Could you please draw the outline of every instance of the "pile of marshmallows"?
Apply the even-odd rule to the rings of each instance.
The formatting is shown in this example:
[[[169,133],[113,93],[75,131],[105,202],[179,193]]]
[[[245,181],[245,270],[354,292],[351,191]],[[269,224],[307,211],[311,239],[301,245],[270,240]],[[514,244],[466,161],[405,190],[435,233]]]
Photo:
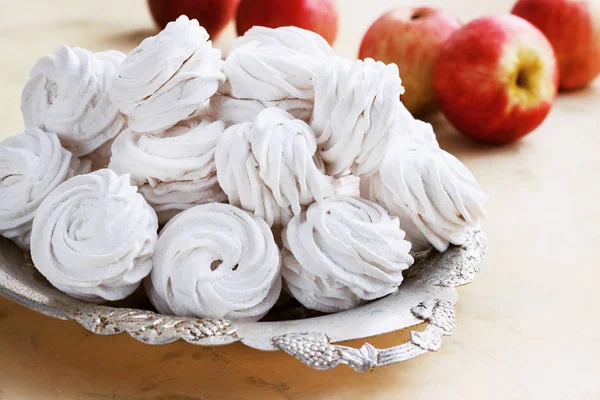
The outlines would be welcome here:
[[[465,241],[466,233],[482,220],[487,198],[463,163],[439,148],[431,126],[412,117],[398,99],[403,91],[397,67],[372,60],[353,61],[335,56],[326,41],[314,33],[293,27],[274,29],[255,27],[236,40],[225,62],[198,21],[182,16],[155,36],[146,39],[128,55],[113,51],[96,53],[66,46],[36,62],[21,99],[26,131],[0,143],[0,233],[31,253],[35,266],[58,289],[74,297],[94,302],[121,300],[133,293],[143,280],[152,303],[161,313],[185,316],[223,318],[239,321],[256,321],[263,317],[279,298],[282,288],[309,309],[330,313],[349,309],[397,291],[404,271],[414,262],[411,253],[433,247],[440,251]],[[338,189],[348,173],[360,178],[360,197],[341,195]]]

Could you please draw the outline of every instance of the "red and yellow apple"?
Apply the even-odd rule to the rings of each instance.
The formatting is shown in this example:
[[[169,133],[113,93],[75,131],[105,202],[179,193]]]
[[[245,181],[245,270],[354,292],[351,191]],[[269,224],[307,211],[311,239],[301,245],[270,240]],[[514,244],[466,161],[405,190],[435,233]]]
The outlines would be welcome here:
[[[358,57],[362,59],[369,57],[387,63],[394,63],[398,65],[405,90],[401,98],[407,109],[415,115],[422,115],[433,111],[438,107],[433,88],[433,71],[441,49],[446,40],[456,31],[462,27],[462,23],[452,13],[439,9],[424,7],[419,8],[401,7],[383,15],[371,26],[363,38]]]
[[[442,110],[450,122],[465,135],[489,143],[504,143],[516,140],[534,130],[547,116],[556,97],[558,86],[558,65],[552,46],[540,31],[524,19],[511,15],[501,15],[481,18],[469,23],[450,37],[442,49],[434,72],[434,88]]]
[[[560,87],[564,89],[572,89],[585,86],[600,74],[600,2],[591,0],[519,0],[513,9],[512,13],[526,19],[542,31],[553,46],[559,63],[560,77]]]
[[[237,34],[241,35],[254,26],[263,26],[274,28],[285,26],[295,26],[315,32],[324,37],[332,45],[337,35],[338,23],[338,13],[335,0],[241,0],[237,14]]]
[[[181,15],[185,15],[192,19],[197,19],[201,25],[205,28],[212,37],[217,36],[234,16],[238,6],[239,0],[148,0],[148,4],[153,18],[156,24],[162,29],[170,22],[175,20]]]

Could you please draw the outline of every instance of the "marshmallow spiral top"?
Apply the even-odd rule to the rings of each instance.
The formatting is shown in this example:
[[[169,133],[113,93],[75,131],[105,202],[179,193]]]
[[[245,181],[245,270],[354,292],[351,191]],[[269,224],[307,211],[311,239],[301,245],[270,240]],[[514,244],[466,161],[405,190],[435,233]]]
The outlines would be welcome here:
[[[61,146],[58,136],[53,133],[47,133],[35,128],[27,128],[24,132],[18,135],[10,137],[0,143],[0,234],[15,241],[20,247],[28,249],[30,244],[30,236],[35,212],[42,200],[48,196],[52,190],[75,174],[89,172],[90,165],[82,163],[68,151]]]
[[[129,116],[129,126],[134,132],[157,132],[168,128],[191,115],[203,105],[216,91],[225,78],[221,70],[222,64],[220,51],[214,48],[205,29],[199,25],[197,20],[191,20],[181,15],[177,20],[168,24],[165,29],[155,36],[143,40],[140,45],[131,52],[119,68],[113,81],[110,93],[112,99],[123,113]]]
[[[407,234],[407,239],[413,243],[413,250],[418,251],[428,249],[432,244],[438,251],[445,251],[451,243],[459,245],[464,243],[466,230],[476,226],[485,216],[484,205],[489,197],[481,190],[471,172],[455,157],[435,146],[412,137],[399,137],[387,151],[379,171],[371,176],[361,178],[361,196],[381,204],[392,214],[399,217]]]
[[[23,90],[21,108],[26,126],[37,127],[43,130],[57,133],[64,147],[79,157],[92,152],[117,135],[122,129],[125,122],[117,107],[111,101],[108,94],[108,84],[114,73],[116,68],[125,58],[125,54],[115,51],[93,53],[84,49],[61,46],[56,53],[41,58],[32,69],[29,80]]]
[[[265,220],[269,226],[278,225],[286,225],[292,215],[291,210],[278,205],[271,191],[261,178],[258,164],[252,153],[251,145],[247,137],[253,126],[252,122],[234,125],[226,130],[218,142],[215,157],[217,168],[217,175],[219,184],[228,197],[229,203],[248,211]]]
[[[212,114],[215,118],[223,120],[229,124],[252,122],[256,115],[266,108],[277,107],[289,112],[298,118],[308,122],[312,113],[314,96],[313,77],[315,69],[333,55],[331,47],[321,36],[310,31],[295,27],[283,27],[274,29],[263,27],[254,27],[233,41],[231,50],[224,64],[223,70],[228,80],[219,88],[219,94],[211,99]]]
[[[316,153],[317,149],[316,140],[313,132],[307,124],[295,118],[283,110],[276,108],[271,108],[265,110],[258,115],[252,128],[248,134],[248,139],[251,145],[253,154],[258,164],[261,178],[273,193],[275,199],[280,206],[285,207],[289,206],[295,215],[301,214],[301,205],[306,205],[333,195],[332,180],[322,172],[323,168],[322,162]]]
[[[200,179],[214,173],[216,169],[214,160],[215,148],[219,138],[224,130],[224,124],[219,121],[215,122],[204,119],[191,118],[183,121],[168,130],[152,135],[126,131],[113,142],[110,168],[119,174],[128,173],[136,184],[150,183],[155,186],[158,182],[187,181]]]
[[[152,269],[152,256],[156,242],[158,225],[156,215],[134,186],[130,185],[128,175],[120,177],[110,170],[103,169],[96,172],[71,178],[53,191],[41,204],[34,219],[31,244],[32,259],[38,270],[58,289],[72,296],[90,301],[115,300],[123,299],[135,291],[141,281]]]
[[[395,292],[402,281],[402,271],[408,268],[413,262],[410,252],[411,244],[404,239],[405,233],[400,227],[398,219],[390,216],[383,208],[376,204],[359,198],[342,196],[335,196],[310,206],[301,216],[294,216],[283,233],[284,246],[288,250],[284,253],[282,273],[287,286],[292,295],[308,308],[325,312],[335,312],[355,307],[365,302]]]
[[[272,108],[262,111],[252,123],[236,125],[227,130],[217,145],[216,161],[218,178],[222,188],[227,193],[232,204],[239,204],[245,209],[265,218],[269,225],[276,224],[285,225],[290,211],[297,215],[301,212],[301,207],[323,199],[333,194],[331,179],[323,174],[320,158],[316,154],[316,140],[309,126],[280,109]]]
[[[109,167],[119,174],[130,174],[133,183],[141,188],[140,191],[157,212],[162,224],[175,213],[191,206],[213,201],[224,201],[226,197],[219,187],[216,177],[215,150],[217,142],[224,130],[224,123],[219,121],[215,122],[200,118],[190,118],[161,133],[152,135],[126,131],[115,140],[112,149],[113,153]]]
[[[320,67],[315,74],[315,107],[311,121],[311,125],[316,135],[329,175],[341,176],[349,167],[356,176],[372,173],[376,169],[383,156],[384,151],[393,137],[401,128],[400,121],[402,105],[399,98],[403,90],[397,66],[393,64],[388,65],[369,59],[356,61],[335,57]]]
[[[258,42],[261,47],[267,46],[271,46],[291,49],[299,53],[304,54],[316,60],[324,61],[334,56],[333,50],[327,41],[321,36],[311,31],[293,26],[274,28],[255,26],[248,30],[244,35],[237,38],[233,41],[231,51],[249,42]]]
[[[150,298],[160,313],[198,317],[225,318],[236,321],[256,321],[263,317],[278,299],[281,290],[280,255],[272,234],[265,222],[247,212],[230,205],[214,203],[194,207],[183,212],[170,221],[161,232],[154,255],[154,267],[147,289]]]
[[[286,27],[274,29],[262,27],[254,27],[241,37],[234,40],[231,50],[226,59],[223,70],[228,79],[219,92],[239,99],[276,100],[291,99],[312,99],[314,95],[312,77],[316,67],[324,62],[333,55],[332,49],[324,39],[314,32],[294,27]]]

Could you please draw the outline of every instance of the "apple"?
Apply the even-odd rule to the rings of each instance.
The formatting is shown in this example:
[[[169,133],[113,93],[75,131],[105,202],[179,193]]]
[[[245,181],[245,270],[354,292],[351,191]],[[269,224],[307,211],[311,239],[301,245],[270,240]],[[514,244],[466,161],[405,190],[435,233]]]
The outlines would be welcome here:
[[[504,143],[516,140],[534,130],[547,116],[556,97],[558,86],[558,64],[551,44],[537,28],[522,18],[510,14],[480,18],[466,25],[450,37],[441,50],[434,74],[434,89],[442,110],[450,122],[465,135],[489,143]]]
[[[423,115],[436,110],[437,104],[433,88],[433,77],[434,67],[442,47],[448,38],[456,31],[462,27],[460,20],[451,13],[440,9],[424,7],[417,8],[407,7],[402,7],[382,15],[369,29],[363,38],[359,53],[359,58],[364,59],[369,57],[387,63],[394,63],[398,65],[405,92],[402,96],[402,101],[408,110],[415,115]]]
[[[526,19],[542,31],[553,46],[558,60],[560,73],[560,87],[564,89],[572,89],[582,87],[590,83],[594,78],[600,74],[600,2],[584,0],[575,1],[571,0],[519,0],[513,8],[512,13]]]
[[[274,28],[285,26],[295,26],[312,31],[321,35],[331,44],[336,40],[338,25],[338,13],[335,0],[241,0],[237,14],[237,34],[241,35],[254,26],[263,26]]]
[[[181,15],[185,15],[192,19],[197,19],[200,24],[207,30],[211,37],[216,37],[225,27],[235,14],[239,0],[148,0],[149,9],[156,24],[162,29],[170,22],[175,20]]]

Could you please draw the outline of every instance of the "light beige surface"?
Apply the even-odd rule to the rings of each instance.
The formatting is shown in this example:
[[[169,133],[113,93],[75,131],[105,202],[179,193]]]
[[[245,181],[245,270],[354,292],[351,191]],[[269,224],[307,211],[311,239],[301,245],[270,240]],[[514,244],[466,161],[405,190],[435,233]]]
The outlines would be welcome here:
[[[519,144],[501,148],[483,147],[461,137],[439,117],[433,118],[441,144],[462,159],[473,171],[492,198],[485,227],[491,243],[484,270],[472,285],[460,289],[461,299],[457,309],[458,328],[455,336],[446,338],[441,352],[360,376],[343,367],[331,372],[315,372],[282,353],[262,353],[237,344],[217,349],[198,348],[182,342],[158,348],[143,345],[126,336],[100,337],[88,333],[74,323],[52,320],[0,299],[0,400],[35,399],[152,399],[156,400],[239,399],[600,399],[600,325],[598,316],[600,268],[598,255],[600,188],[600,79],[589,89],[561,96],[543,126]],[[35,60],[63,43],[99,50],[114,48],[129,51],[144,37],[154,33],[144,1],[0,0],[0,138],[20,132],[23,126],[19,109],[21,89]],[[363,32],[378,15],[395,5],[417,3],[397,0],[341,0],[342,22],[337,48],[339,54],[355,56]],[[465,21],[485,14],[509,11],[511,0],[488,2],[476,0],[429,1],[454,11]],[[378,347],[392,346],[407,338],[404,332],[369,340]],[[216,42],[225,49],[234,33],[231,29]],[[119,4],[128,4],[128,10],[119,10]]]

